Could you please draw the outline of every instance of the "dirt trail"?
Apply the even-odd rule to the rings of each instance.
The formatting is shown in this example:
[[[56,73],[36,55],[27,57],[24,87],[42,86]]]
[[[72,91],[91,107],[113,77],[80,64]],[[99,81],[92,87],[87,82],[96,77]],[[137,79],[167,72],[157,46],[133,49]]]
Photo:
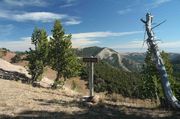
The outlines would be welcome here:
[[[22,118],[35,119],[119,119],[123,118],[130,119],[149,119],[153,118],[180,119],[180,113],[173,111],[166,111],[155,109],[136,108],[116,105],[114,105],[102,102],[96,105],[89,107],[84,105],[84,103],[80,102],[79,97],[83,96],[73,91],[68,89],[60,90],[54,90],[39,88],[35,88],[29,85],[14,81],[11,81],[0,79],[0,119],[8,118],[24,119]]]

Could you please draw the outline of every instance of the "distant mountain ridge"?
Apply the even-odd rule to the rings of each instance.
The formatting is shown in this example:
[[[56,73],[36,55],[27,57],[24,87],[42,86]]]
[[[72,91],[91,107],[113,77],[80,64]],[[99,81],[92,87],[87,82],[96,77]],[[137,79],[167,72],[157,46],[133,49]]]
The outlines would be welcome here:
[[[141,68],[144,62],[144,59],[146,55],[146,53],[124,53],[118,52],[110,48],[105,47],[103,48],[95,46],[93,47],[88,47],[80,49],[76,49],[75,51],[78,56],[81,57],[88,57],[93,56],[99,58],[101,60],[106,62],[112,66],[118,68],[122,69],[129,72],[137,72],[141,71]],[[175,63],[175,64],[179,63],[180,64],[180,59],[180,54],[176,53],[169,53],[170,59],[173,64]],[[174,68],[180,69],[180,66],[179,64],[178,67],[177,66]]]
[[[122,53],[120,53],[112,49],[108,48],[104,47],[106,48],[102,48],[100,47],[95,46],[93,47],[89,47],[81,49],[76,49],[76,54],[80,57],[88,57],[93,56],[99,58],[101,60],[106,62],[114,67],[122,69],[129,72],[134,71],[140,70],[142,65],[143,64],[139,62],[132,59],[128,57],[129,55]]]

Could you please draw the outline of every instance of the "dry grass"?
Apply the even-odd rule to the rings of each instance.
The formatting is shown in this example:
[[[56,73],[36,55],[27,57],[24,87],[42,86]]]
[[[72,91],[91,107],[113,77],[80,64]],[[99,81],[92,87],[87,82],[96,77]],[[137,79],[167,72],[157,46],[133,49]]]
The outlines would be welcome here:
[[[123,97],[123,96],[119,94],[114,93],[109,95],[104,96],[105,100],[108,100],[109,103],[114,103],[119,105],[132,107],[145,108],[156,108],[160,106],[160,102],[158,102],[154,100],[147,99],[143,100],[139,99],[135,99],[126,97]]]
[[[62,119],[119,119],[123,118],[132,119],[148,119],[155,118],[178,119],[180,114],[179,112],[171,111],[166,111],[158,109],[143,108],[137,107],[130,107],[127,105],[122,105],[123,99],[119,99],[114,101],[107,100],[107,98],[104,93],[96,94],[99,96],[100,100],[99,104],[94,105],[89,107],[85,106],[80,100],[83,95],[72,90],[67,87],[63,89],[57,90],[46,89],[40,88],[35,88],[29,85],[23,84],[19,82],[0,79],[0,119],[7,118],[14,118],[21,119],[26,118],[33,119],[31,118],[40,119],[57,119],[55,118]],[[144,104],[148,102],[144,102]]]
[[[87,81],[83,80],[82,81],[80,77],[74,77],[72,78],[67,80],[65,84],[65,88],[66,87],[70,89],[73,89],[74,85],[73,87],[74,83],[76,86],[75,91],[81,93],[79,94],[88,95],[89,93],[89,92],[86,85],[87,85]]]
[[[32,86],[24,84],[22,84],[19,82],[4,80],[1,79],[0,82],[1,89],[0,90],[0,114],[5,114],[14,116],[24,110],[42,110],[46,109],[48,111],[63,111],[72,113],[74,111],[78,111],[83,110],[77,107],[75,107],[63,106],[55,104],[46,104],[46,102],[56,101],[64,102],[70,102],[77,99],[76,96],[78,96],[78,94],[72,91],[69,91],[66,89],[60,91],[58,90],[49,90],[41,88],[33,88]]]

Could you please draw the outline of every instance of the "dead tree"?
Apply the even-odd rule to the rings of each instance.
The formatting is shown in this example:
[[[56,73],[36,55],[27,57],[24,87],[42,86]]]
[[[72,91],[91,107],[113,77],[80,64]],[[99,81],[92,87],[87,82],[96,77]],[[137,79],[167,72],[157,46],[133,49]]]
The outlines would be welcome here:
[[[148,38],[147,37],[146,42],[148,46],[148,48],[150,48],[153,52],[153,56],[155,60],[156,67],[159,73],[161,78],[161,82],[165,98],[166,98],[166,100],[173,108],[180,109],[180,104],[176,97],[174,96],[170,86],[170,83],[168,79],[168,75],[162,58],[159,51],[157,44],[155,40],[154,31],[153,33],[153,28],[157,27],[155,26],[156,27],[152,27],[152,23],[153,17],[150,13],[147,13],[146,16],[146,20],[141,19],[141,21],[145,24],[146,30],[146,31]]]

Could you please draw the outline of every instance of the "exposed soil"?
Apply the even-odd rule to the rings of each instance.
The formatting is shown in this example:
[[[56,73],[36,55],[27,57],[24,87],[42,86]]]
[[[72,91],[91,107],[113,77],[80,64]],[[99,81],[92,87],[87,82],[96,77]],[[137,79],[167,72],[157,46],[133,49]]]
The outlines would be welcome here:
[[[9,62],[11,62],[11,60],[16,54],[14,52],[10,52],[8,50],[2,58],[3,59]]]

